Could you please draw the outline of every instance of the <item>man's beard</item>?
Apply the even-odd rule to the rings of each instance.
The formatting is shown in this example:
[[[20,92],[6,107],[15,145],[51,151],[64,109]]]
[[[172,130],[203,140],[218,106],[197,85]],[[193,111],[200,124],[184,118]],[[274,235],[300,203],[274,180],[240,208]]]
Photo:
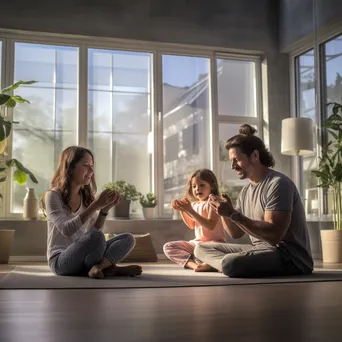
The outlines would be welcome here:
[[[240,169],[235,169],[236,175],[237,173],[238,178],[242,180],[247,178],[247,175],[245,170],[238,168]]]

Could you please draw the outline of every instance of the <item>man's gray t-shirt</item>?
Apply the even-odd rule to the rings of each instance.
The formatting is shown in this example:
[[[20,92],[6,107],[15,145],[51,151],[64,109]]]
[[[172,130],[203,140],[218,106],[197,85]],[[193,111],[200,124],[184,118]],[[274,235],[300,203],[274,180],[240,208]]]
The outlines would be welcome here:
[[[305,273],[313,269],[313,262],[312,258],[304,208],[298,191],[292,180],[283,174],[273,170],[271,170],[261,181],[256,184],[250,183],[243,188],[239,195],[237,202],[236,209],[245,216],[253,220],[264,221],[264,215],[265,211],[289,211],[292,215],[290,225],[281,243],[277,246],[284,256],[292,260],[296,266],[300,268]],[[252,236],[250,236],[252,244],[261,247],[272,247],[268,243]]]

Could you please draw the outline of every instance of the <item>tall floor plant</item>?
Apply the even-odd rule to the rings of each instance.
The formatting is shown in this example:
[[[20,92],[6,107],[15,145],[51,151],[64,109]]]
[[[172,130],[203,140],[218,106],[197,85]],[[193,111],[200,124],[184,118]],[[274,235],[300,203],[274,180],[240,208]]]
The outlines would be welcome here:
[[[320,181],[318,187],[333,191],[333,214],[334,230],[342,230],[342,196],[341,192],[342,188],[341,184],[342,182],[342,105],[338,103],[334,102],[327,105],[332,105],[332,114],[327,118],[323,124],[323,128],[326,130],[328,138],[328,142],[322,147],[320,160],[318,169],[312,171]]]

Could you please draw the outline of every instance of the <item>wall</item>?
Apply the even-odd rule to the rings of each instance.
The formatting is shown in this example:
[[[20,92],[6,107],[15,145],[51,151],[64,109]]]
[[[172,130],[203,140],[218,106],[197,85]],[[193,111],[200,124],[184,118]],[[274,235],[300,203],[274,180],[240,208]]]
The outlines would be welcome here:
[[[326,27],[334,23],[342,20],[342,1],[338,0],[280,0],[279,9],[279,45],[281,51],[286,51],[291,49],[291,45],[295,43],[299,40],[309,35],[314,33],[315,27],[315,21],[317,24],[317,30],[320,31]]]
[[[14,0],[2,4],[0,15],[0,27],[5,28],[97,36],[187,44],[208,45],[229,48],[268,51],[274,51],[277,45],[277,22],[275,14],[277,10],[277,1],[271,0],[213,0],[209,1],[189,0],[174,0],[170,1],[158,0],[99,0],[95,1],[77,0],[60,1],[50,0],[33,0],[26,3],[19,0]]]

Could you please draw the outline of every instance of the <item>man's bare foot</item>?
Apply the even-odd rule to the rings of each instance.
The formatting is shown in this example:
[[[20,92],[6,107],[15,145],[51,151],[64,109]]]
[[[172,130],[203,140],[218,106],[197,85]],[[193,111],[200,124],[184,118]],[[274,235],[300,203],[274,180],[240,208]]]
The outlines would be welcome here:
[[[132,277],[141,275],[142,273],[142,267],[139,265],[119,266],[114,265],[116,266],[107,267],[104,271],[104,275],[105,277],[122,276],[128,276]]]
[[[196,272],[217,272],[217,270],[209,265],[205,263],[201,263],[203,264],[198,264],[196,268],[196,269],[193,270]]]
[[[104,275],[101,269],[97,266],[93,266],[88,273],[88,275],[90,278],[97,279],[103,279],[104,277]]]

